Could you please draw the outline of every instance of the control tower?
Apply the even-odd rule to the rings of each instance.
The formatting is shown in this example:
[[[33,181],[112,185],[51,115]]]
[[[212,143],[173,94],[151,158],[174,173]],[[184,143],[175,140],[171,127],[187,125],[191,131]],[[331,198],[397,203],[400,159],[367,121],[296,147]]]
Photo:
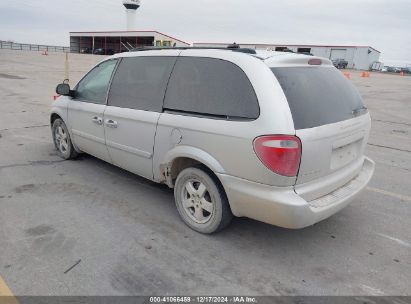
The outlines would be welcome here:
[[[136,30],[136,12],[139,7],[140,7],[141,1],[139,0],[124,0],[123,3],[124,7],[126,8],[127,18],[127,31],[131,31]]]

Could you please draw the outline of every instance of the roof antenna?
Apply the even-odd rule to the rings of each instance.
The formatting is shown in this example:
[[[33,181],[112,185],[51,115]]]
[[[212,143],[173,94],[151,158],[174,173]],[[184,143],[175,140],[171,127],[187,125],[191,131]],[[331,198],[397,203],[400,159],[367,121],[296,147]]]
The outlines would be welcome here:
[[[239,49],[240,48],[240,44],[239,46],[235,41],[234,43],[227,46],[228,49]]]

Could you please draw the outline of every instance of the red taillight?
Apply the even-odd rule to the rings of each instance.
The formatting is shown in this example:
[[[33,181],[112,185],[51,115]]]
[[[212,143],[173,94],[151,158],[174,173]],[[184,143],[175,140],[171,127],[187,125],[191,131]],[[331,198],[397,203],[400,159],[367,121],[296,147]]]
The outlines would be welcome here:
[[[257,155],[264,165],[274,172],[281,175],[291,177],[297,176],[300,164],[302,147],[300,139],[298,137],[286,135],[275,135],[271,136],[266,136],[258,137],[254,142],[254,148]]]

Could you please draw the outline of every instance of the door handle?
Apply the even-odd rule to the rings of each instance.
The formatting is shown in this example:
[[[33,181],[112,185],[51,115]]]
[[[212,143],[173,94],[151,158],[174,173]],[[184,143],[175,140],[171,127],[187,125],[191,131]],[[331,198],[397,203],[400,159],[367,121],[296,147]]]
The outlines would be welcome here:
[[[105,125],[110,128],[116,128],[118,127],[118,123],[115,121],[110,119],[105,121]]]
[[[100,117],[95,116],[95,117],[92,118],[92,122],[97,124],[98,125],[102,125],[103,123],[103,119]]]

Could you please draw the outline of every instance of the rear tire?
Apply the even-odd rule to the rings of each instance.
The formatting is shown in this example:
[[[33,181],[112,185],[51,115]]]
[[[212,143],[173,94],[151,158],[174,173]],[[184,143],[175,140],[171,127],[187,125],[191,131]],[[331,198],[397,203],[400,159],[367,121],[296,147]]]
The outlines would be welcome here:
[[[72,159],[78,156],[78,154],[74,148],[71,140],[69,132],[63,120],[59,118],[53,122],[52,131],[53,141],[58,153],[60,157],[66,160]]]
[[[177,209],[182,219],[189,227],[198,232],[205,234],[211,234],[220,231],[230,224],[233,216],[224,190],[218,180],[212,173],[208,173],[206,169],[202,167],[192,167],[184,170],[178,175],[174,190],[174,193]]]

